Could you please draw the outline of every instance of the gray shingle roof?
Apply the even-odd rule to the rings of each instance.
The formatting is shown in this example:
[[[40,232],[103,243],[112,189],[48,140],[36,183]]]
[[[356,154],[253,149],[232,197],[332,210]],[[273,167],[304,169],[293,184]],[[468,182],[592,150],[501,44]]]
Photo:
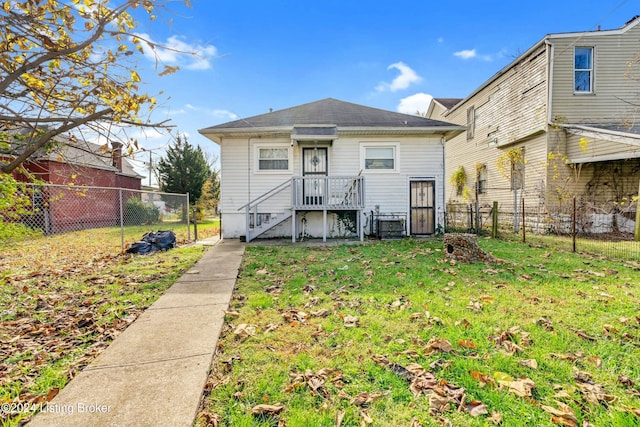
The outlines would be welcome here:
[[[328,98],[322,100],[264,114],[225,123],[199,130],[204,134],[237,129],[264,128],[292,127],[296,125],[334,125],[340,128],[426,128],[443,127],[451,128],[457,126],[452,124],[423,117],[398,113]]]

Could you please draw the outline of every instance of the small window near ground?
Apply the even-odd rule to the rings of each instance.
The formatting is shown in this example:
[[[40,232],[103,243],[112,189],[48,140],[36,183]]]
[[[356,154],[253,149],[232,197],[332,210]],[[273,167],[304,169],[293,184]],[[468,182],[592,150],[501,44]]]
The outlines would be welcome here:
[[[259,170],[264,171],[275,171],[282,170],[286,171],[289,170],[289,148],[259,148]]]
[[[574,51],[574,93],[593,93],[593,47],[576,47]]]
[[[487,167],[484,163],[483,165],[479,165],[477,168],[477,188],[478,194],[485,194],[487,191]]]
[[[370,170],[395,170],[395,147],[365,147],[365,169]]]

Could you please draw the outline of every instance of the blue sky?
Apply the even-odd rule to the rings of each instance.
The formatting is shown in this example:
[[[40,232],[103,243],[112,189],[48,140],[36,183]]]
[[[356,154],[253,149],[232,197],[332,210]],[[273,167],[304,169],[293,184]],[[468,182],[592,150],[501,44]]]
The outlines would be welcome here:
[[[180,71],[173,75],[157,78],[152,57],[139,59],[138,68],[148,94],[164,93],[158,97],[161,106],[153,118],[161,120],[169,117],[178,131],[185,133],[192,144],[198,144],[207,152],[217,156],[217,146],[199,134],[198,129],[260,114],[330,97],[382,109],[411,113],[426,111],[430,97],[464,97],[548,33],[617,29],[640,12],[640,0],[580,1],[571,0],[526,2],[476,1],[437,2],[424,0],[411,1],[299,0],[224,1],[192,0],[192,8],[184,8],[177,1],[153,23],[141,19],[138,31],[158,44],[200,53],[197,57],[159,50],[161,63],[180,66]],[[160,155],[169,138],[151,133],[138,135],[140,144]],[[144,154],[136,157],[140,165],[149,158]]]

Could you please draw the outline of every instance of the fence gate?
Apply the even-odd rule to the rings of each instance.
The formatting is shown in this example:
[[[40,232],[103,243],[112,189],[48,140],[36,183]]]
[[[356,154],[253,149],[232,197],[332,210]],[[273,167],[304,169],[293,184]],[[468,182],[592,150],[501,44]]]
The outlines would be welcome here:
[[[435,230],[435,181],[431,180],[426,180],[422,181],[410,181],[410,235],[423,235],[434,234]]]

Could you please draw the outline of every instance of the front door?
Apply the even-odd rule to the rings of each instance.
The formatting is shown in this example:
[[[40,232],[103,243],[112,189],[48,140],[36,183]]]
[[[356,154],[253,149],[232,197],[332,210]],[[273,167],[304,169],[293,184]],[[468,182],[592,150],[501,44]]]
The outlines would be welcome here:
[[[328,150],[326,147],[316,148],[303,148],[303,176],[305,176],[303,190],[303,199],[305,205],[323,205],[325,194],[325,178],[328,174]]]
[[[415,235],[425,235],[434,234],[435,230],[435,181],[431,180],[423,181],[410,181],[410,234]]]

